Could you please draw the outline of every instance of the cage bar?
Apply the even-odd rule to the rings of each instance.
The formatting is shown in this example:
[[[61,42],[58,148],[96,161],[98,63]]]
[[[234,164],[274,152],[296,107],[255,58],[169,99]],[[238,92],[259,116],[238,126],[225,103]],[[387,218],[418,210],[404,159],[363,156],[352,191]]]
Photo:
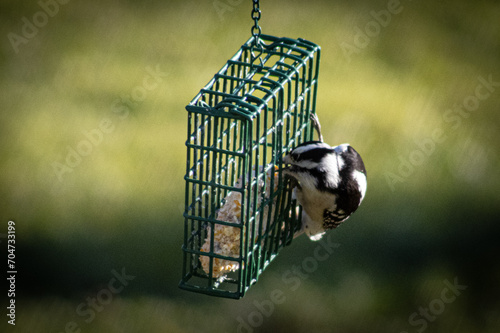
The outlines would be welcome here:
[[[291,194],[290,184],[282,175],[282,158],[285,153],[301,142],[312,140],[313,132],[309,121],[311,113],[315,113],[321,47],[303,39],[279,38],[262,34],[258,39],[251,37],[194,98],[186,107],[188,115],[186,175],[182,280],[178,286],[183,289],[220,297],[237,298],[243,297],[248,288],[257,281],[260,275],[283,247],[292,243],[294,234],[300,227],[301,212]],[[230,219],[221,217],[230,207],[234,208]],[[226,241],[221,243],[222,236]]]

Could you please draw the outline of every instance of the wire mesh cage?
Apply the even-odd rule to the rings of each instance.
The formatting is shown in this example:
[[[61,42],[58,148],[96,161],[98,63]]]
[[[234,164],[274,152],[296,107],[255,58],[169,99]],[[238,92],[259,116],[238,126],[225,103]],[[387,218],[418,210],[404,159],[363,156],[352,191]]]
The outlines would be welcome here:
[[[179,286],[184,289],[221,297],[241,298],[278,253],[281,248],[290,244],[300,225],[301,212],[291,194],[291,187],[282,174],[282,155],[301,142],[312,140],[313,132],[309,120],[315,109],[321,47],[303,39],[279,38],[265,35],[251,37],[186,107],[188,114],[187,153],[185,210],[184,214],[183,273]]]

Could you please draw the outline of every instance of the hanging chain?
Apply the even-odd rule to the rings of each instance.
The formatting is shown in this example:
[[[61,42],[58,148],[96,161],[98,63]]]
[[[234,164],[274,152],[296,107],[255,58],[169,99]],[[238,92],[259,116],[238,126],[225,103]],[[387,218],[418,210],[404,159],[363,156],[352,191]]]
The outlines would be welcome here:
[[[261,28],[258,23],[258,22],[261,17],[261,12],[259,2],[259,0],[253,0],[253,9],[251,15],[251,16],[254,21],[254,25],[251,30],[252,34],[254,38],[254,43],[257,44],[260,42]]]

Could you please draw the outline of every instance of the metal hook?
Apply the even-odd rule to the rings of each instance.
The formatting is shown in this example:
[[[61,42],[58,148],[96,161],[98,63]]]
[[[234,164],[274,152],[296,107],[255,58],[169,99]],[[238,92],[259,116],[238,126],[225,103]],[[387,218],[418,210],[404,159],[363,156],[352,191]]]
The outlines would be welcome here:
[[[263,54],[264,50],[264,48],[262,44],[260,42],[256,48],[255,46],[255,49],[252,49],[251,54],[251,65],[253,68],[255,60],[258,58],[260,61],[260,67],[264,66],[264,62],[261,56]],[[259,53],[256,54],[255,55],[254,50],[255,50]]]

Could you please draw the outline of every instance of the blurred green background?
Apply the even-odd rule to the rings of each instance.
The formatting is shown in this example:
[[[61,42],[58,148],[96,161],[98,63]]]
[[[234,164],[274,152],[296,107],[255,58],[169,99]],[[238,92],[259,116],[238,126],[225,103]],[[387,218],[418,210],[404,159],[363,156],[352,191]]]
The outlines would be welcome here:
[[[186,125],[185,106],[250,36],[251,1],[70,1],[55,8],[53,1],[42,0],[52,15],[39,14],[44,8],[36,1],[3,0],[0,6],[1,53],[0,58],[0,238],[4,258],[8,220],[15,220],[17,242],[16,327],[6,325],[6,301],[2,295],[2,324],[12,332],[193,332],[496,332],[500,330],[499,160],[500,56],[499,1],[365,1],[262,1],[261,27],[266,34],[308,39],[322,46],[318,107],[326,142],[333,145],[349,141],[364,158],[370,180],[364,203],[345,225],[329,234],[338,247],[316,270],[299,278],[300,284],[293,289],[282,280],[312,255],[318,244],[301,237],[285,248],[243,299],[236,301],[193,294],[176,288],[181,275]],[[118,294],[106,292],[113,277],[123,269],[130,278]],[[279,304],[268,305],[275,290],[284,292]],[[446,281],[468,287],[452,293]],[[87,154],[79,159],[70,153],[78,147]],[[103,301],[92,308],[88,300],[98,297]],[[159,73],[155,82],[146,79],[151,71]],[[89,146],[84,143],[92,133],[95,144]],[[380,12],[392,10],[390,20]]]

